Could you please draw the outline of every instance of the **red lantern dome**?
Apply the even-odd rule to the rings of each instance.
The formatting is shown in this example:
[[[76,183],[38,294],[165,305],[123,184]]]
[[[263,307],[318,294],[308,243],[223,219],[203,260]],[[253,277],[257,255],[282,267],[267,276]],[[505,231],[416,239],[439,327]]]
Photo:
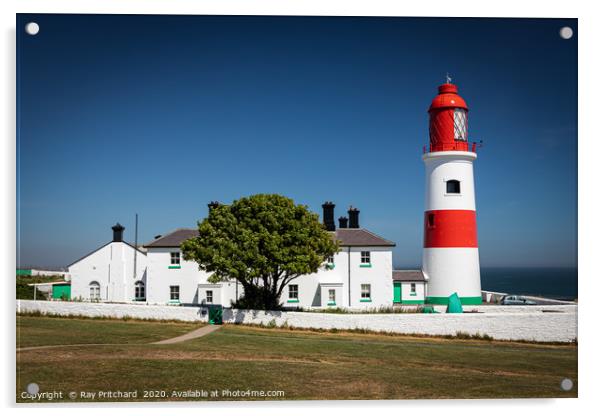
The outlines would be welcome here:
[[[443,151],[468,151],[467,122],[467,116],[468,108],[463,98],[458,95],[458,90],[457,86],[448,82],[439,86],[438,90],[439,94],[434,98],[428,111],[430,116],[429,126],[430,144],[430,152]]]

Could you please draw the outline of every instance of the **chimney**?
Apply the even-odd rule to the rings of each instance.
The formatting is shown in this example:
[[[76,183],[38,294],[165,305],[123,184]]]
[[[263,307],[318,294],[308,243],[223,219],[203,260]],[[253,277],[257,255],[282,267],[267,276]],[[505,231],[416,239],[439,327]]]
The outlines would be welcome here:
[[[353,208],[351,205],[348,211],[349,219],[349,228],[360,228],[359,223],[359,215],[360,211],[356,208]]]
[[[208,209],[210,213],[211,211],[211,210],[219,206],[221,204],[217,201],[211,201],[208,205]]]
[[[335,205],[332,201],[327,201],[322,205],[323,211],[323,222],[328,232],[329,231],[335,231],[336,227],[334,219],[334,211]]]
[[[348,219],[349,218],[341,216],[343,217],[339,217],[339,228],[348,228]]]
[[[112,227],[113,233],[113,242],[122,242],[123,240],[123,232],[125,228],[125,227],[118,223]]]

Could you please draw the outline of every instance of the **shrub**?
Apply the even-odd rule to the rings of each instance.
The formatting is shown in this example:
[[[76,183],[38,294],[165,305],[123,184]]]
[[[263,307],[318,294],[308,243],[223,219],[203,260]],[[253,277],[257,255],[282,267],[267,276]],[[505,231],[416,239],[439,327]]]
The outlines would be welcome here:
[[[16,286],[16,299],[30,300],[34,300],[34,286],[30,286],[26,283],[17,281]],[[38,290],[36,294],[36,300],[47,300],[46,294]]]

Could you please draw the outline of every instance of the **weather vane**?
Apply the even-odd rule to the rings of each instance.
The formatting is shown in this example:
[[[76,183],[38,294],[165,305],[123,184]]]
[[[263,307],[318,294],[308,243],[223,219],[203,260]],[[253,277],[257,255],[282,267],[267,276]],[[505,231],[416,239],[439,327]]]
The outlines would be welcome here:
[[[451,83],[452,79],[450,75],[448,74],[450,73],[446,73],[446,83],[449,83],[447,84]]]

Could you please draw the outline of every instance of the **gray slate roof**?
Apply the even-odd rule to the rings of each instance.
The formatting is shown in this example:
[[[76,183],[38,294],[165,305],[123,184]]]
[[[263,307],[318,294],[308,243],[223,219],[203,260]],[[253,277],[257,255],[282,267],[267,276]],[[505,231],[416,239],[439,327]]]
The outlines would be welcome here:
[[[188,239],[199,236],[198,229],[183,228],[179,228],[167,234],[156,239],[145,245],[145,247],[179,247],[181,243]]]
[[[344,228],[342,229],[337,229],[334,233],[337,239],[341,241],[341,246],[361,247],[378,246],[392,247],[396,244],[362,228],[353,229],[355,228]]]
[[[425,279],[422,270],[393,270],[392,276],[393,280],[400,281],[408,281],[412,282],[425,281]]]
[[[336,238],[341,241],[341,246],[352,247],[366,247],[377,246],[392,247],[396,244],[362,228],[356,229],[348,229],[339,229],[332,233]],[[156,247],[179,247],[184,240],[198,236],[198,229],[179,228],[144,245],[144,247],[151,248]]]

